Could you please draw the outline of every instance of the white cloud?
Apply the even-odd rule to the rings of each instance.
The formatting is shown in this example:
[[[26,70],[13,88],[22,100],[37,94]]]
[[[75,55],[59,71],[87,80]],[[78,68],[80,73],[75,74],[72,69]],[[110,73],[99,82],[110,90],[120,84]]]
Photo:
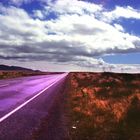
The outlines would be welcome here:
[[[54,3],[50,1],[46,7],[42,10],[33,10],[34,15],[31,15],[21,8],[17,8],[13,6],[5,7],[2,4],[0,7],[0,22],[0,31],[0,59],[13,59],[17,61],[45,61],[43,60],[49,61],[60,64],[74,64],[80,66],[91,68],[96,67],[111,66],[101,59],[97,59],[96,57],[100,58],[103,55],[109,55],[119,53],[140,52],[140,37],[130,34],[125,32],[125,30],[121,25],[117,23],[111,24],[109,22],[105,22],[101,17],[107,16],[112,18],[112,16],[109,16],[111,12],[104,12],[102,6],[92,3],[88,3],[83,1],[71,0],[73,1],[65,0],[59,0]],[[58,18],[48,20],[44,20],[49,13],[54,11]],[[100,18],[96,17],[100,14]]]
[[[120,25],[118,24],[114,24],[114,27],[119,31],[120,31],[124,32],[124,28]]]
[[[24,3],[24,4],[32,2],[34,0],[11,0],[9,1],[11,4],[15,4],[13,5],[19,6]]]
[[[44,19],[44,13],[40,10],[34,10],[33,13],[33,15],[35,18]]]
[[[112,20],[110,21],[121,18],[125,18],[130,19],[131,18],[136,19],[140,19],[140,10],[135,9],[129,6],[125,7],[122,7],[118,6],[112,11],[108,12],[104,12],[105,17],[106,15],[107,20]]]
[[[49,2],[49,6],[46,7],[47,10],[49,7],[49,10],[54,11],[60,14],[80,14],[80,15],[84,13],[90,14],[94,14],[95,13],[102,10],[102,6],[100,5],[98,5],[87,2],[75,0],[59,0],[55,1],[55,3]]]

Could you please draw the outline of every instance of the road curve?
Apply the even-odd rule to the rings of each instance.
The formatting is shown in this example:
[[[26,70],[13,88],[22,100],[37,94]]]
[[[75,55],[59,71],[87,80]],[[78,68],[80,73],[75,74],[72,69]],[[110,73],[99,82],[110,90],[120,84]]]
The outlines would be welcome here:
[[[31,135],[33,130],[39,125],[41,119],[47,116],[49,111],[53,105],[57,97],[62,91],[64,87],[65,82],[67,74],[69,73],[62,73],[64,74],[59,74],[40,76],[36,76],[17,78],[6,80],[0,80],[0,140],[27,140],[30,136]]]

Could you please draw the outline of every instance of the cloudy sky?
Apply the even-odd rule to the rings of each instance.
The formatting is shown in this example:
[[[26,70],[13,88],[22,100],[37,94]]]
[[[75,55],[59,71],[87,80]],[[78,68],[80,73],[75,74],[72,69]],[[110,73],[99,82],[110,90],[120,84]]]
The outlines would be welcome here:
[[[140,4],[139,0],[0,0],[0,63],[2,64],[17,65],[37,69],[53,71],[68,71],[79,70],[81,71],[86,70],[91,71],[107,69],[108,70],[121,71],[125,70],[135,72],[140,72]]]

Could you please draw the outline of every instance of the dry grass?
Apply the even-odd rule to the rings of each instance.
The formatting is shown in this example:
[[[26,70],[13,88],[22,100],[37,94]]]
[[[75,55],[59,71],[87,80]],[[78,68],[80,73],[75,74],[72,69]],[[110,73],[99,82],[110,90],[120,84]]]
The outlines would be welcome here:
[[[70,73],[71,86],[70,101],[71,109],[72,125],[71,131],[72,139],[77,140],[102,140],[100,139],[107,140],[123,140],[127,139],[135,140],[139,139],[140,133],[140,122],[138,118],[140,118],[140,75],[124,74],[100,73]]]
[[[4,79],[13,78],[25,76],[32,76],[37,75],[50,74],[46,72],[34,71],[0,71],[0,79]]]

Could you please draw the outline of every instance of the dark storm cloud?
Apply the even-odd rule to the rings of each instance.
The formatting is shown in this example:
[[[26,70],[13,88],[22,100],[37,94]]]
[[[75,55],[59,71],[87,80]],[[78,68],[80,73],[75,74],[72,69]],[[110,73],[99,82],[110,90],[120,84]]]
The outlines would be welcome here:
[[[140,51],[140,48],[134,49],[136,48],[122,49],[118,48],[117,46],[112,49],[110,48],[103,52],[99,50],[96,50],[89,52],[86,50],[86,46],[83,45],[86,45],[79,42],[70,42],[65,40],[61,40],[62,41],[53,41],[47,42],[49,41],[34,44],[33,42],[30,46],[25,44],[26,45],[20,46],[0,45],[0,49],[2,53],[3,51],[3,56],[1,55],[0,59],[14,59],[26,61],[31,60],[37,60],[39,61],[44,60],[57,62],[61,62],[80,61],[84,61],[83,57],[96,58],[97,56],[101,56],[105,54],[113,54],[122,53],[122,54]],[[78,46],[74,48],[73,46]]]

